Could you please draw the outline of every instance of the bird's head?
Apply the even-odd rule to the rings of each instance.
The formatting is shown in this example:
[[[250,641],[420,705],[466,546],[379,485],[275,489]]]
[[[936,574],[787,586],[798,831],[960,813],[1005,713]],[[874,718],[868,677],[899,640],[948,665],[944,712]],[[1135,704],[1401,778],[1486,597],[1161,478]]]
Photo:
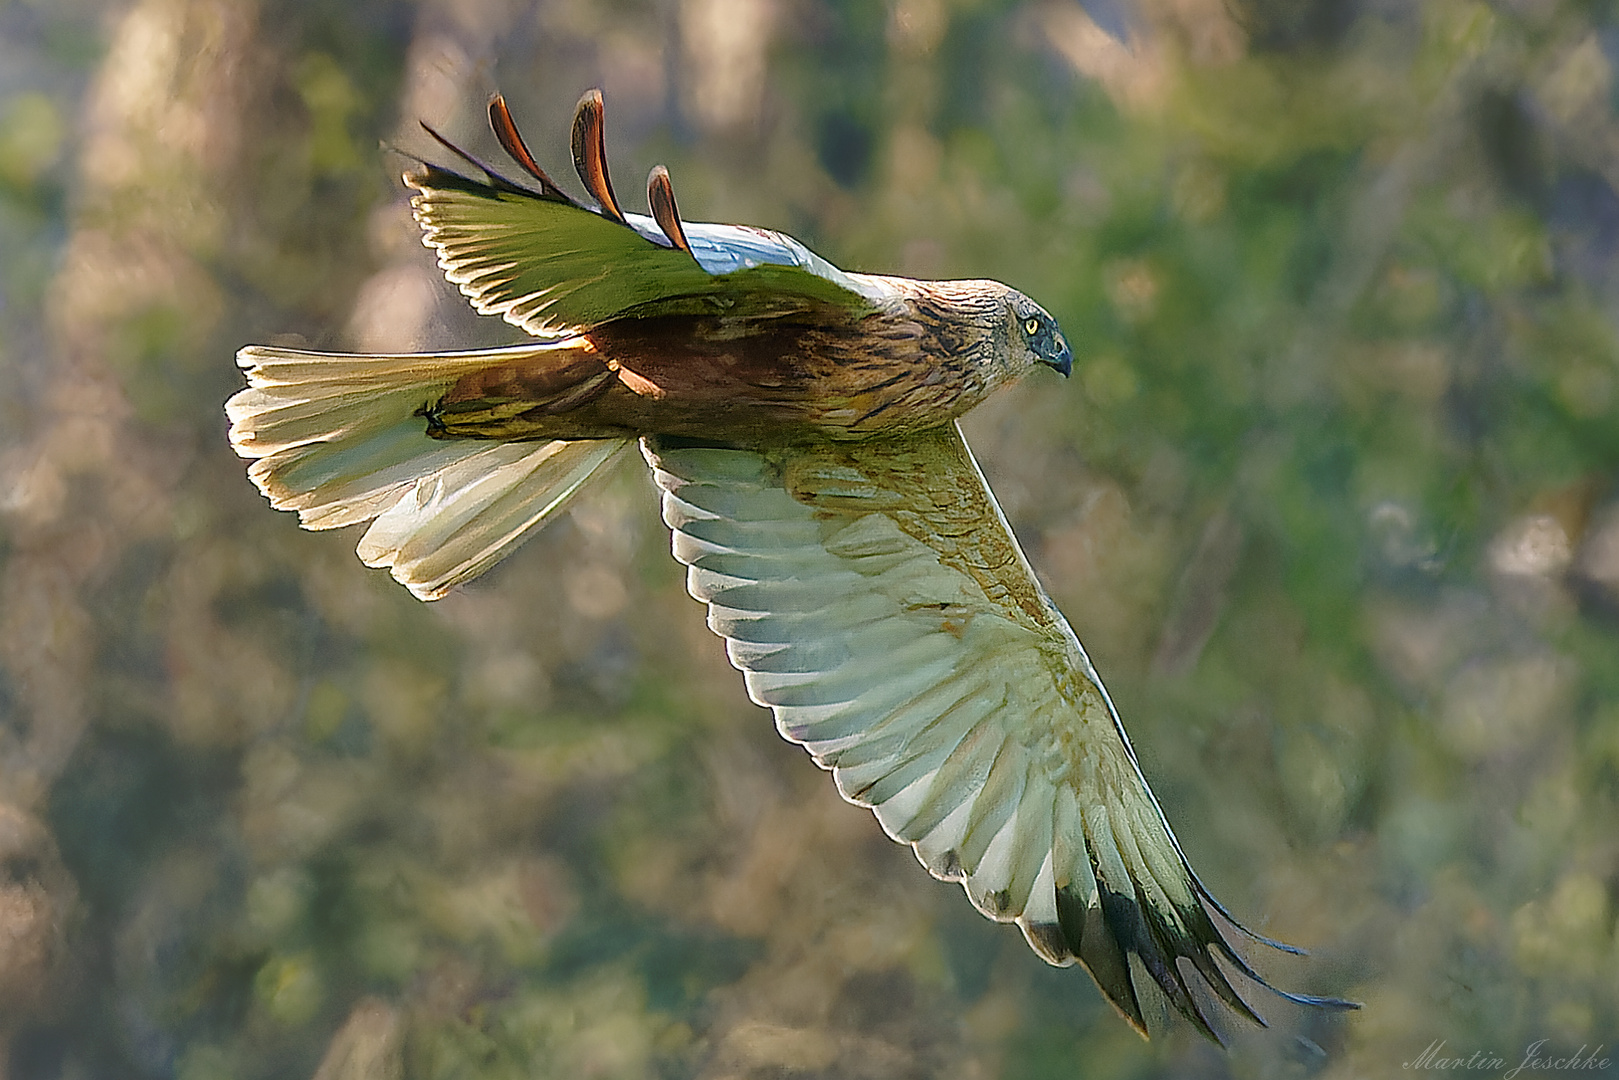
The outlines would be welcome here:
[[[1072,352],[1054,318],[1039,305],[1022,294],[1014,291],[1007,305],[1013,356],[1024,358],[1029,365],[1042,364],[1051,367],[1066,377],[1072,373]]]

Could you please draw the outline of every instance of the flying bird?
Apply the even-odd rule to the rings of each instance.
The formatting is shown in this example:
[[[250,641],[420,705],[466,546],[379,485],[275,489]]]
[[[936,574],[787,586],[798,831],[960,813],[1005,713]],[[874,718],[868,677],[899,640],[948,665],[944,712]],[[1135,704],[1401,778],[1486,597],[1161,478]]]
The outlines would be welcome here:
[[[1353,1007],[1346,1001],[1274,991],[1231,942],[1237,937],[1297,952],[1243,928],[1198,880],[1143,776],[1114,706],[1079,640],[1038,582],[958,428],[957,419],[998,389],[1042,368],[1070,374],[1072,350],[1050,314],[1024,294],[992,280],[928,281],[841,271],[779,231],[684,221],[661,165],[648,178],[649,217],[625,211],[608,177],[600,93],[581,99],[572,128],[572,160],[594,206],[567,195],[534,160],[498,94],[488,106],[493,133],[524,176],[513,180],[424,127],[471,175],[423,161],[405,175],[415,216],[446,275],[478,309],[526,331],[529,341],[505,348],[428,354],[342,355],[251,345],[237,354],[249,384],[227,402],[231,443],[274,508],[297,511],[305,529],[369,523],[357,553],[429,601],[503,558],[636,440],[658,486],[676,557],[754,701],[772,710],[780,734],[806,748],[848,801],[871,808],[888,836],[911,847],[933,877],[958,882],[986,917],[1016,923],[1037,955],[1054,965],[1082,964],[1130,1025],[1147,1035],[1146,1001],[1159,994],[1211,1039],[1221,1009],[1264,1023],[1235,988],[1232,972],[1306,1006]]]

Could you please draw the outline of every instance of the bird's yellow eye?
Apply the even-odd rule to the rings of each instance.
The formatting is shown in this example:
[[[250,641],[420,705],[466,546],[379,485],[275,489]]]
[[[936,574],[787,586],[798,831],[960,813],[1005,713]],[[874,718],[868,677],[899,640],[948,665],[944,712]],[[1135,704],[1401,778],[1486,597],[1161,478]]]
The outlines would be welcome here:
[[[1039,319],[1031,317],[1025,323],[1025,330],[1028,335],[1033,336],[1037,334],[1040,327]]]

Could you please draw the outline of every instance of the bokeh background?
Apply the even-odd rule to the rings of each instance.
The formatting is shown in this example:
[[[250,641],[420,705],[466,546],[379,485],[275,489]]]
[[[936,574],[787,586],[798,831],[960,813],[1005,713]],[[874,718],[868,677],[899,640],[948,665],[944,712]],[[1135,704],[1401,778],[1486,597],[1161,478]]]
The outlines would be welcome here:
[[[317,0],[3,0],[0,4],[0,1076],[46,1078],[964,1077],[1394,1076],[1437,1040],[1444,1055],[1562,1053],[1619,1042],[1619,8],[1572,0]],[[1237,915],[1315,955],[1254,957],[1281,986],[1360,998],[1362,1013],[1323,1018],[1253,993],[1274,1024],[1218,1051],[1181,1024],[1143,1044],[1076,970],[1055,971],[925,873],[750,706],[670,558],[645,471],[633,464],[483,580],[427,606],[354,558],[354,535],[305,534],[256,495],[226,444],[222,402],[240,383],[231,354],[249,341],[377,351],[511,342],[511,329],[473,316],[420,247],[387,144],[436,156],[417,118],[490,155],[484,99],[502,89],[541,160],[564,178],[572,103],[590,85],[606,91],[609,149],[629,204],[652,163],[669,164],[687,217],[785,228],[846,269],[1001,278],[1042,300],[1076,343],[1074,379],[1034,379],[971,416],[967,432],[1033,561],[1109,680],[1149,776],[1196,867]]]

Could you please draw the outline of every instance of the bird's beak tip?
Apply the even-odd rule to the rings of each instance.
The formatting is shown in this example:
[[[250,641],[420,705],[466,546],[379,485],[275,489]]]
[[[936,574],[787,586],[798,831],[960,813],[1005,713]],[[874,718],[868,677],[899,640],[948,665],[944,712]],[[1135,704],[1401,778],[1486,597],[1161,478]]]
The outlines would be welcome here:
[[[1072,367],[1072,355],[1066,348],[1059,356],[1047,362],[1049,366],[1066,378],[1071,377]]]

